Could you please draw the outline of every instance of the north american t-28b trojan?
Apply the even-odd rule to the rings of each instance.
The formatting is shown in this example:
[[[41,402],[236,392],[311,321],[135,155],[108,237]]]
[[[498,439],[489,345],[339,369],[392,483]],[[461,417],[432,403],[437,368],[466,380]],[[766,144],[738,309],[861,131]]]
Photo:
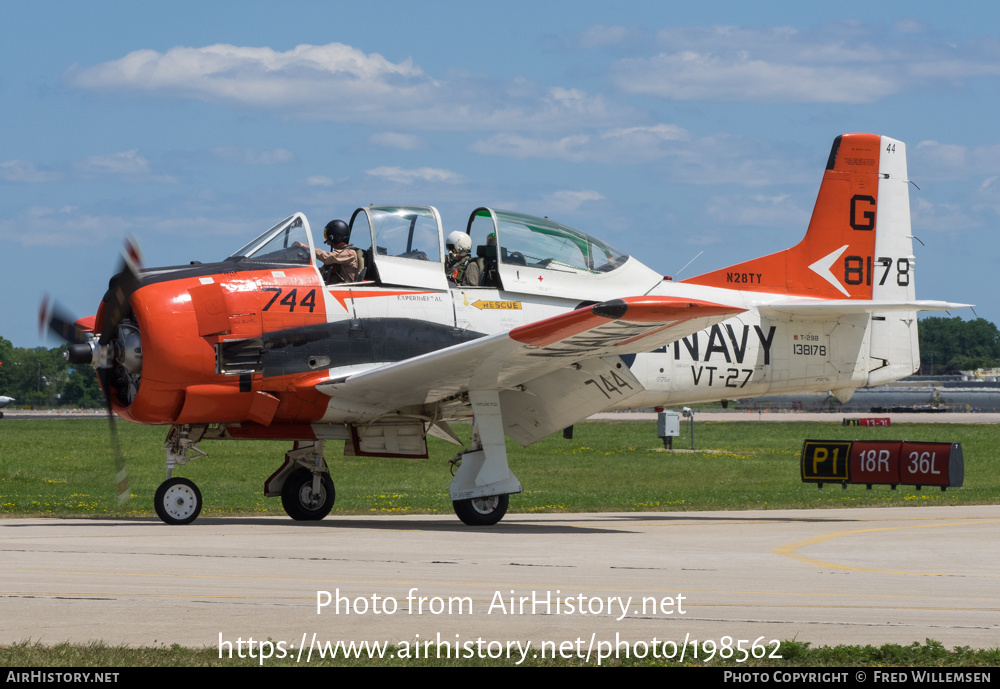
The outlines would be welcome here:
[[[473,210],[466,226],[482,279],[478,285],[457,286],[444,274],[445,240],[440,216],[434,207],[377,206],[357,208],[350,221],[350,237],[364,267],[354,284],[326,284],[307,219],[297,212],[219,262],[137,270],[131,263],[113,278],[96,316],[78,320],[68,355],[72,362],[95,365],[111,410],[136,423],[170,425],[166,443],[167,478],[155,495],[155,510],[166,523],[190,523],[201,512],[201,493],[190,480],[172,476],[174,467],[204,454],[196,444],[205,439],[250,438],[285,439],[294,444],[265,486],[265,496],[280,497],[289,516],[299,520],[323,519],[333,507],[334,487],[323,452],[326,441],[343,441],[346,455],[426,458],[428,433],[461,444],[448,422],[472,421],[472,435],[448,490],[458,517],[471,526],[496,524],[522,486],[508,467],[504,435],[525,446],[600,411],[749,397],[781,392],[827,390],[846,400],[856,387],[883,383],[912,374],[919,364],[916,312],[964,306],[916,300],[905,149],[900,141],[869,134],[846,134],[833,144],[806,237],[790,249],[681,281],[673,281],[593,236],[547,219],[483,207]],[[57,318],[50,324],[69,335],[73,322]]]

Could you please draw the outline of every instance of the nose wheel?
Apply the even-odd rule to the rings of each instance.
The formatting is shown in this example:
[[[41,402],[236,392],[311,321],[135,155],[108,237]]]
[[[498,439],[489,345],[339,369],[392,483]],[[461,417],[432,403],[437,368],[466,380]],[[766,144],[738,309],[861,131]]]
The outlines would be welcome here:
[[[163,522],[173,525],[189,524],[197,518],[202,508],[202,496],[196,485],[190,479],[175,477],[164,481],[157,489],[154,500],[154,507],[157,514]]]
[[[497,495],[485,497],[452,501],[457,516],[468,526],[491,526],[497,524],[506,513],[509,503],[509,495]]]

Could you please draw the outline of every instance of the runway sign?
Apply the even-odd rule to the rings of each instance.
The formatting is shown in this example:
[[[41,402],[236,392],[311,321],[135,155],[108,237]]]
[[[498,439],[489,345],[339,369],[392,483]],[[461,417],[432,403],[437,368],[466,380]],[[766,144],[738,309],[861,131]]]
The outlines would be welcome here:
[[[894,489],[898,485],[914,485],[919,490],[922,486],[961,487],[964,481],[964,461],[961,445],[956,443],[893,441],[851,441],[811,439],[804,441],[801,457],[801,472],[803,483],[817,483],[820,489],[824,483],[840,482],[845,489],[848,484],[864,484],[870,489],[874,484],[889,485]]]

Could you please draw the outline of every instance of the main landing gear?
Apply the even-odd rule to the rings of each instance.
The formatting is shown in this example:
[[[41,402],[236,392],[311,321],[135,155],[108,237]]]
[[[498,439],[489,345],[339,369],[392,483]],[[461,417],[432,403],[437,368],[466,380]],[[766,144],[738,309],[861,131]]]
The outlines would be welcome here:
[[[452,501],[456,515],[467,525],[472,526],[491,526],[497,524],[506,513],[509,505],[509,495],[495,495],[493,496]]]
[[[283,507],[290,518],[299,521],[318,521],[326,517],[331,511],[335,501],[335,488],[324,458],[324,440],[315,441],[296,441],[292,450],[286,454],[284,462],[280,468],[266,480],[264,493],[266,497],[275,497],[280,495]]]
[[[299,468],[286,477],[281,490],[281,498],[283,507],[288,515],[294,520],[301,521],[321,520],[331,512],[335,499],[335,491],[334,484],[328,473],[315,474],[309,469]],[[319,477],[319,485],[314,488],[314,475]]]
[[[457,516],[468,526],[491,526],[497,524],[507,512],[510,494],[522,492],[522,486],[508,467],[498,392],[491,391],[470,391],[470,400],[473,409],[474,423],[470,451],[462,453],[460,464],[449,487],[449,492]]]

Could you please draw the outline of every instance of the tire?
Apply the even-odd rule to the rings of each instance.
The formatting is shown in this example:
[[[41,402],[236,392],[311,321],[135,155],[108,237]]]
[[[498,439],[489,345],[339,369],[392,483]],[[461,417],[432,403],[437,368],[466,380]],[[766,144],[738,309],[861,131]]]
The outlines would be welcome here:
[[[197,518],[202,508],[202,497],[198,488],[193,482],[185,478],[172,478],[163,482],[156,491],[154,502],[154,507],[157,514],[163,522],[173,525],[180,525],[189,524]]]
[[[312,521],[321,520],[329,514],[335,502],[335,491],[334,484],[328,473],[322,474],[321,479],[320,494],[315,498],[311,499],[313,474],[309,469],[298,469],[293,472],[285,479],[281,494],[282,504],[287,514],[293,519],[299,521]]]
[[[491,526],[497,524],[505,515],[509,505],[509,495],[501,495],[452,501],[457,516],[466,524],[470,526]]]

